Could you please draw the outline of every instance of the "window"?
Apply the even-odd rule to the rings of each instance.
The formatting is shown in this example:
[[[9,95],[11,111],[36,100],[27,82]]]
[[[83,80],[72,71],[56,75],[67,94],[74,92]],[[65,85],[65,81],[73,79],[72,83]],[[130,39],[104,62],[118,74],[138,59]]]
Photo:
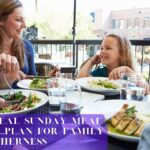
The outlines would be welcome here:
[[[128,18],[127,21],[127,27],[128,29],[132,29],[133,27],[133,19],[132,18]]]
[[[90,14],[92,18],[92,22],[95,22],[95,14],[96,13],[92,12]]]
[[[113,19],[113,23],[112,26],[113,24],[113,29],[118,29],[120,25],[119,20],[117,20]]]
[[[137,29],[139,28],[139,18],[134,18],[134,28]]]
[[[122,19],[120,19],[120,29],[124,29],[124,20]]]
[[[149,17],[145,17],[147,18],[144,18],[144,28],[150,28],[150,18]]]

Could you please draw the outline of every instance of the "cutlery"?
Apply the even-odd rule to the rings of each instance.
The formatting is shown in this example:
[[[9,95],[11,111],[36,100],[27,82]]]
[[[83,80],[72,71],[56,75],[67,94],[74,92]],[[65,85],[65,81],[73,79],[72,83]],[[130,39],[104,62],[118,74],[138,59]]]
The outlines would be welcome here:
[[[9,98],[11,95],[11,90],[13,90],[13,89],[9,83],[6,78],[5,73],[1,66],[0,67],[0,72],[2,72],[3,77],[5,81],[5,82],[9,88],[8,93]]]
[[[13,89],[7,80],[4,72],[2,68],[0,66],[0,72],[2,72],[3,77],[7,85],[10,89]]]
[[[10,97],[11,99],[11,95],[8,94],[8,96],[6,95],[0,95],[0,97],[4,99],[7,103],[8,105],[12,105],[21,103],[25,98],[25,96],[21,97],[23,98],[16,99],[12,99],[11,101]]]
[[[30,79],[39,78],[44,79],[53,78],[53,76],[38,76],[28,75],[24,78],[26,79]]]
[[[101,101],[101,99],[97,99],[93,102],[95,103],[99,101]]]

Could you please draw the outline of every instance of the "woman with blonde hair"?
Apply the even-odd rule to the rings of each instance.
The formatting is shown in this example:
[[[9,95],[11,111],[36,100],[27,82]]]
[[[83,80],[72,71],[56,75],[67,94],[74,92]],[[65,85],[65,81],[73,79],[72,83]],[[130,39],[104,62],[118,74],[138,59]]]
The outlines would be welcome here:
[[[0,0],[0,54],[4,53],[4,54],[16,57],[18,61],[20,70],[17,75],[15,74],[8,73],[4,71],[3,72],[11,85],[14,81],[19,80],[25,78],[26,75],[36,75],[36,71],[34,61],[34,55],[33,48],[30,42],[26,40],[23,40],[21,37],[23,29],[26,27],[25,21],[25,17],[22,3],[18,0]],[[3,81],[3,76],[0,76],[0,80]],[[2,71],[0,71],[0,74],[2,74]],[[4,86],[3,88],[8,88]],[[6,61],[9,62],[9,60]]]

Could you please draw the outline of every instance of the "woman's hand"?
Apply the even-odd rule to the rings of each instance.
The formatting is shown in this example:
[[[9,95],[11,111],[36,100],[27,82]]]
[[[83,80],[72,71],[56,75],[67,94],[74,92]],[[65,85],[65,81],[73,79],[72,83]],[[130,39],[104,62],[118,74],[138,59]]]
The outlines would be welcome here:
[[[22,80],[26,78],[26,74],[25,74],[21,71],[19,71],[16,77],[17,82],[18,81]]]
[[[16,58],[16,57],[9,55],[5,55],[7,54],[3,53],[1,54],[0,55],[0,66],[1,68],[4,72],[9,73],[19,71],[19,64]]]
[[[3,73],[4,74],[7,80],[10,85],[16,80],[19,78],[17,77],[22,77],[22,75],[20,75],[19,66],[19,64],[16,58],[16,57],[15,57],[4,53],[0,54],[0,69],[1,67],[0,74],[0,80],[1,84],[0,85],[0,89],[6,88],[8,86],[5,80],[4,79]]]

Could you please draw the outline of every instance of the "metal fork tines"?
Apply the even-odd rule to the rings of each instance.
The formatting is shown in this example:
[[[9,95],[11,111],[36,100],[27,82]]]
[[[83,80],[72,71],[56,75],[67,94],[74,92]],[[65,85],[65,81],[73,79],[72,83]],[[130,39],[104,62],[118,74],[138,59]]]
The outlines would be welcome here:
[[[7,85],[10,89],[13,89],[7,80],[7,78],[6,78],[4,70],[0,67],[0,72],[2,72],[3,77]]]

